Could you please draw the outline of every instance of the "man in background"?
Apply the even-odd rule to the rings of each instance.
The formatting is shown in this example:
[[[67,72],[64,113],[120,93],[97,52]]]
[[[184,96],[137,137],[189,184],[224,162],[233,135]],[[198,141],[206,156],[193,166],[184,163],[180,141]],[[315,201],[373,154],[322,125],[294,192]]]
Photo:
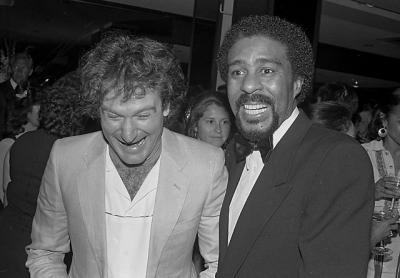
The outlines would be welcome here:
[[[0,84],[0,138],[4,137],[4,134],[8,116],[14,108],[15,106],[19,106],[28,96],[28,80],[33,71],[33,59],[28,53],[22,52],[23,53],[18,53],[13,56],[10,61],[11,71],[11,77],[6,81]]]

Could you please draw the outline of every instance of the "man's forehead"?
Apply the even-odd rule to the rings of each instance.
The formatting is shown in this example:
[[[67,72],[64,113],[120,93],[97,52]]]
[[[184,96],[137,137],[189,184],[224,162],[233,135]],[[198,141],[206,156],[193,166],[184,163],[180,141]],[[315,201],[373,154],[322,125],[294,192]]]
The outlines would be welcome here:
[[[18,67],[23,66],[30,67],[30,61],[29,61],[26,59],[18,59],[14,62],[13,66],[15,67],[20,66]]]

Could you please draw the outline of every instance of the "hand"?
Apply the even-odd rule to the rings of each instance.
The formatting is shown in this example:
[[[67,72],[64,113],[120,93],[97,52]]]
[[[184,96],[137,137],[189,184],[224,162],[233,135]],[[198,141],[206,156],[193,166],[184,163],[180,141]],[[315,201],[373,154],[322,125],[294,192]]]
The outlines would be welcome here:
[[[371,247],[373,247],[380,241],[389,236],[390,236],[391,230],[397,230],[399,225],[395,222],[399,219],[399,215],[395,217],[391,218],[380,221],[372,220],[371,237]]]
[[[375,200],[379,200],[385,198],[399,198],[400,196],[400,194],[397,187],[389,183],[386,183],[383,178],[380,178],[375,184]]]

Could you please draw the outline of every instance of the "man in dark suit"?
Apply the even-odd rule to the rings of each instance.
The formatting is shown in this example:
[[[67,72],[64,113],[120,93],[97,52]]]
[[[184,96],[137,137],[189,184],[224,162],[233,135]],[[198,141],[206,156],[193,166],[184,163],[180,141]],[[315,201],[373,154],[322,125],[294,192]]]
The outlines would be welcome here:
[[[297,106],[311,89],[314,64],[311,44],[301,28],[277,17],[265,16],[248,16],[232,26],[226,35],[217,57],[221,77],[226,81],[229,101],[236,118],[237,125],[244,142],[252,148],[246,153],[238,140],[233,140],[227,150],[227,164],[230,175],[226,194],[220,215],[220,254],[217,278],[249,277],[254,278],[260,277],[293,278],[300,277],[365,278],[369,253],[370,224],[373,207],[373,179],[370,161],[361,146],[347,135],[326,129],[319,125],[313,124]]]
[[[28,53],[22,52],[23,53],[18,53],[12,57],[10,62],[11,68],[11,78],[3,83],[0,83],[0,139],[4,136],[7,120],[7,116],[14,107],[22,103],[26,100],[28,93],[27,86],[29,77],[33,71],[33,59]]]

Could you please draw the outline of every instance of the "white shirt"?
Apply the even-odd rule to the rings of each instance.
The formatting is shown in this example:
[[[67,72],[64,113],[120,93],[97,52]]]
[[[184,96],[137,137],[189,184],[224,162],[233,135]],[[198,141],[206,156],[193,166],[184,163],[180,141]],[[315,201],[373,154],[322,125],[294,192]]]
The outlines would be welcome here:
[[[27,91],[26,89],[21,93],[17,93],[15,96],[19,99],[21,99],[27,96]],[[10,80],[11,86],[13,87],[14,91],[18,85],[11,77]]]
[[[250,155],[246,157],[246,164],[242,172],[242,174],[237,187],[231,201],[229,208],[228,242],[229,243],[234,230],[238,219],[250,193],[251,192],[256,181],[264,166],[261,155],[259,151],[253,151]],[[273,149],[276,146],[293,123],[299,114],[298,108],[296,107],[289,118],[284,121],[273,134]]]
[[[129,194],[110,157],[108,148],[107,146],[106,157],[105,198],[106,227],[107,249],[107,265],[109,278],[134,278],[146,277],[146,273],[152,220],[158,181],[160,162],[160,158],[156,163],[151,170],[132,201]]]

